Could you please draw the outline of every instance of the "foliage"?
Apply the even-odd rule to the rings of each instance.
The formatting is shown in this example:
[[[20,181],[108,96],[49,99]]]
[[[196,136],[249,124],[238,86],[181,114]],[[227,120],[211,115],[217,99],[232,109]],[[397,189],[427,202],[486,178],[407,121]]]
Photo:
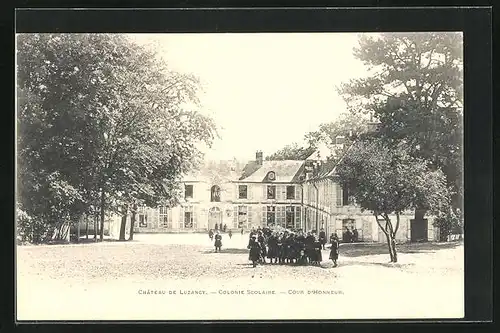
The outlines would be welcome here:
[[[274,153],[266,157],[266,160],[304,160],[312,154],[315,150],[315,146],[311,145],[308,147],[300,147],[297,143],[293,143],[288,145]]]
[[[368,210],[372,212],[388,240],[391,257],[391,261],[395,261],[395,238],[399,225],[399,217],[403,212],[423,206],[426,210],[437,213],[441,211],[441,207],[447,204],[446,200],[449,196],[444,174],[439,170],[429,170],[427,161],[412,156],[408,153],[407,144],[402,142],[393,142],[389,144],[386,140],[373,139],[358,142],[352,146],[348,153],[338,164],[336,170],[341,185],[346,188],[363,210]],[[388,216],[395,213],[397,220],[395,226],[389,217]],[[379,223],[381,217],[385,222],[385,227]]]
[[[174,72],[152,51],[136,45],[123,35],[103,34],[20,34],[17,41],[18,74],[17,79],[18,105],[17,111],[18,147],[18,196],[21,206],[36,221],[52,226],[77,220],[82,213],[94,214],[99,210],[103,218],[104,210],[118,211],[123,203],[140,201],[152,206],[176,201],[178,181],[201,156],[196,144],[203,142],[210,145],[215,129],[212,120],[194,111],[186,110],[184,105],[197,103],[198,79],[192,76]]]
[[[353,80],[340,86],[339,91],[346,101],[352,115],[373,116],[380,122],[379,137],[391,140],[406,140],[411,155],[430,161],[429,167],[434,170],[440,169],[445,173],[448,183],[454,190],[454,207],[461,206],[463,189],[462,174],[462,136],[463,126],[462,122],[463,80],[462,37],[460,33],[441,32],[439,33],[394,33],[360,38],[359,45],[354,52],[355,57],[363,61],[369,71],[367,77]]]

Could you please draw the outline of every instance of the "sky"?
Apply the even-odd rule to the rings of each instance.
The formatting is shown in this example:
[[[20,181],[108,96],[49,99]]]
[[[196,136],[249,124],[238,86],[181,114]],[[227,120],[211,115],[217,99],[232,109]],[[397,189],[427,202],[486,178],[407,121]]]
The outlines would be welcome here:
[[[129,36],[138,43],[154,48],[173,70],[196,75],[202,82],[203,90],[200,94],[201,106],[199,111],[214,118],[217,124],[220,137],[205,154],[207,159],[218,160],[227,160],[235,158],[241,160],[253,160],[257,150],[263,150],[264,157],[294,142],[301,143],[306,132],[317,130],[321,123],[330,122],[347,109],[343,99],[337,94],[336,87],[350,79],[366,75],[366,70],[363,64],[352,56],[353,47],[357,46],[358,35],[354,33],[263,33],[242,34],[221,33],[217,34],[137,34]]]

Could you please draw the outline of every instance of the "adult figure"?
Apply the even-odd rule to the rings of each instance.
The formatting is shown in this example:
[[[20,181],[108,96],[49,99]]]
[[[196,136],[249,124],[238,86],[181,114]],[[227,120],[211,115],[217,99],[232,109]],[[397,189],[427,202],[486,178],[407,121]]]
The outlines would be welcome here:
[[[227,226],[225,223],[223,226],[223,232],[226,232],[227,228]]]
[[[222,221],[219,225],[219,230],[222,231],[223,231],[223,228]]]
[[[244,233],[244,229],[242,227],[241,229],[241,235],[245,234]]]
[[[344,233],[344,242],[352,242],[352,233],[348,227],[346,225],[345,229],[346,231]]]
[[[329,259],[331,259],[334,267],[337,267],[337,262],[339,255],[339,244],[338,237],[335,236],[332,240],[332,242]]]
[[[208,235],[211,241],[213,240],[214,233],[212,229],[210,229],[208,233]]]
[[[216,232],[217,230],[218,232],[218,225],[219,224],[215,223],[215,228],[214,226]]]
[[[268,239],[268,247],[267,256],[270,260],[271,265],[272,264],[274,258],[275,263],[279,262],[278,261],[278,242],[277,237],[275,234],[271,234]]]
[[[325,249],[326,239],[326,233],[323,228],[322,228],[319,234],[319,241],[322,246],[323,251]]]
[[[257,263],[260,261],[261,253],[261,247],[259,243],[258,241],[257,243],[256,237],[254,234],[250,239],[249,245],[246,247],[250,250],[249,253],[249,260],[252,261],[253,267],[256,267]]]
[[[356,230],[353,226],[353,232],[352,230],[353,238],[353,242],[358,242],[358,235],[359,237],[358,233],[357,228]]]
[[[232,233],[231,228],[228,232],[228,235],[231,240],[232,237]]]
[[[310,262],[313,262],[314,260],[314,244],[315,240],[314,235],[310,232],[308,232],[306,237],[305,240],[305,254]]]
[[[222,237],[219,232],[218,230],[215,235],[215,242],[214,244],[215,248],[215,252],[219,252],[221,251],[222,241]]]

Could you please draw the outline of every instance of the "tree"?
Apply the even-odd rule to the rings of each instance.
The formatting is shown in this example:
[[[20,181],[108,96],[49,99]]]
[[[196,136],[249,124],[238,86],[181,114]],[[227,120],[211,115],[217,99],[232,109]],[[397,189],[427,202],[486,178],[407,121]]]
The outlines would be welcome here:
[[[462,69],[463,65],[462,52],[462,37],[460,33],[442,32],[438,33],[393,33],[359,38],[359,47],[354,50],[354,56],[363,62],[369,70],[367,77],[353,80],[339,87],[339,92],[347,102],[350,112],[367,117],[375,117],[380,123],[378,137],[407,141],[410,155],[430,161],[429,166],[432,170],[440,169],[445,173],[448,184],[454,188],[453,203],[454,207],[461,207],[463,198],[462,165],[462,112],[463,90]],[[426,209],[417,209],[415,218],[422,219]]]
[[[266,157],[266,160],[303,160],[310,156],[313,153],[315,149],[314,145],[310,145],[309,147],[300,147],[297,143],[293,143],[288,145],[274,153]]]
[[[447,204],[447,199],[449,195],[444,174],[439,170],[430,170],[427,161],[411,156],[408,152],[407,144],[403,142],[393,142],[389,144],[385,140],[373,139],[355,143],[336,167],[336,171],[341,185],[346,188],[363,210],[371,211],[381,229],[386,236],[391,262],[397,262],[396,237],[400,222],[400,215],[404,212],[418,207],[438,213],[442,206]],[[396,214],[395,225],[390,218],[390,214]]]
[[[116,211],[135,200],[142,200],[153,205],[174,200],[176,184],[183,173],[187,172],[201,155],[197,147],[200,141],[210,145],[214,132],[214,121],[194,111],[188,111],[183,107],[187,102],[197,103],[198,80],[194,76],[173,72],[151,51],[133,43],[123,35],[101,34],[21,34],[18,38],[18,159],[19,199],[22,209],[49,229],[68,221],[77,221],[79,215],[87,213],[91,216],[98,211],[100,222],[100,239],[103,239],[105,211]],[[52,199],[54,204],[48,207]]]
[[[371,132],[372,128],[369,119],[364,118],[352,113],[345,112],[340,114],[338,118],[331,122],[322,124],[320,125],[318,130],[310,132],[305,135],[305,139],[310,145],[315,146],[320,141],[325,142],[330,145],[335,145],[337,137],[343,137],[347,145],[358,139],[367,133]]]

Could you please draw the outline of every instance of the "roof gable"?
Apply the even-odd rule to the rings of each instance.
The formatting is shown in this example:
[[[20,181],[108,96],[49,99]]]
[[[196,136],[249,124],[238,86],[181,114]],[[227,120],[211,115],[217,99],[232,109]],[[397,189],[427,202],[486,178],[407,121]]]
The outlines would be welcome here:
[[[303,169],[304,161],[292,160],[277,160],[273,161],[263,161],[262,165],[257,167],[255,166],[249,166],[247,171],[250,171],[239,179],[250,182],[263,182],[267,180],[267,177],[270,172],[274,172],[276,176],[274,182],[298,182],[300,173]]]

